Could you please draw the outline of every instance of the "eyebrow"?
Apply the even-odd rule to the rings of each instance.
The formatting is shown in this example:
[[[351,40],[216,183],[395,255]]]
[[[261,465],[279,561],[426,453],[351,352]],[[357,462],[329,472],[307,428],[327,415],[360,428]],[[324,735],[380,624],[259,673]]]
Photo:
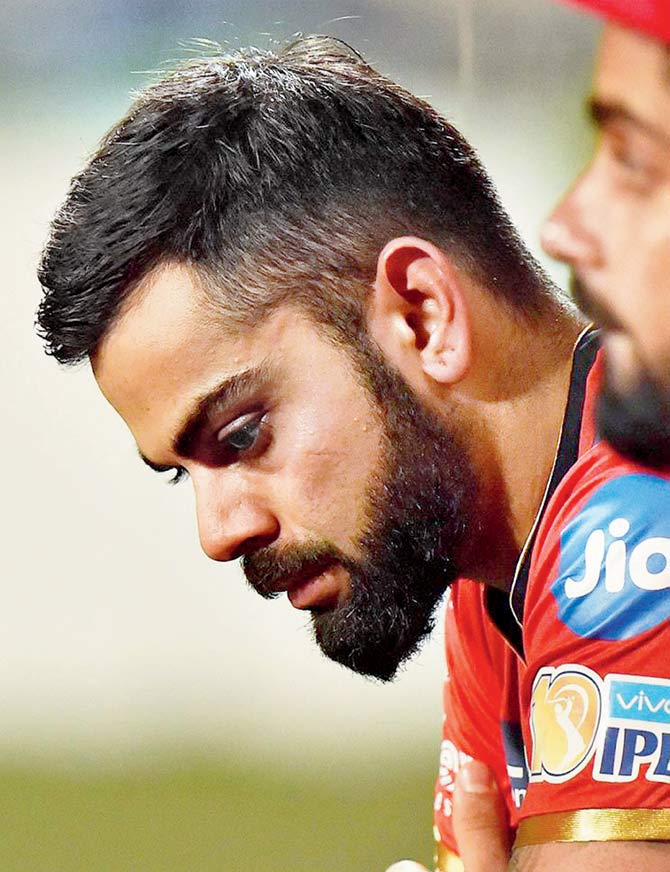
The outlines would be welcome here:
[[[593,96],[586,103],[588,117],[599,130],[614,122],[623,122],[634,126],[666,145],[670,145],[670,136],[664,131],[638,116],[626,107],[620,103],[601,99]]]
[[[257,388],[269,380],[271,373],[270,367],[263,363],[256,367],[244,370],[229,376],[213,388],[195,399],[191,404],[190,408],[176,429],[176,434],[172,440],[171,451],[178,456],[190,457],[197,434],[207,422],[213,408],[233,404],[253,388]],[[156,472],[167,472],[174,466],[158,464],[148,458],[138,447],[138,453],[143,462]]]

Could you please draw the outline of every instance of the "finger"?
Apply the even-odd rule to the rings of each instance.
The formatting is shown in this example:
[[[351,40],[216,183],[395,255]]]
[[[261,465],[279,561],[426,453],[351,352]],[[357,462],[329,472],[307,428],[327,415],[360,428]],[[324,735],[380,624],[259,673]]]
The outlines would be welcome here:
[[[510,858],[510,839],[505,806],[494,777],[486,765],[478,761],[470,761],[462,767],[457,777],[453,798],[453,826],[459,853],[466,872],[505,872]]]
[[[413,861],[403,860],[393,864],[385,872],[428,872],[425,866],[422,865]]]

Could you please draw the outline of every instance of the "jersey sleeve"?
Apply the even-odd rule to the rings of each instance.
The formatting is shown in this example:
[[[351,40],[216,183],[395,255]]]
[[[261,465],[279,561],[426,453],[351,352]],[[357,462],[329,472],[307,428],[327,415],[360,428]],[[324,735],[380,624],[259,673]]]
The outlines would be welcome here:
[[[438,776],[435,787],[434,819],[439,871],[458,868],[453,858],[458,853],[452,826],[452,801],[455,779],[461,766],[468,760],[475,758],[484,762],[492,769],[508,802],[508,826],[513,829],[516,815],[507,768],[501,724],[506,686],[511,683],[514,697],[514,678],[506,672],[515,659],[485,613],[482,596],[483,586],[467,580],[460,580],[451,589],[446,610],[445,642],[447,672],[443,691],[444,717]]]
[[[670,839],[670,485],[667,476],[628,463],[604,447],[567,477],[543,521],[534,550],[524,610],[524,642],[527,666],[522,689],[522,716],[529,771],[529,786],[523,809],[518,845],[555,841]]]

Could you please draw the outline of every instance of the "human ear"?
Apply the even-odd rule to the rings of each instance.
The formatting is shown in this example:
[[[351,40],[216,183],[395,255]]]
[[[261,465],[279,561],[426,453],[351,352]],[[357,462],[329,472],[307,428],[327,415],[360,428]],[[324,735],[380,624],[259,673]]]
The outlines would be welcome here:
[[[368,312],[368,323],[371,334],[390,360],[408,377],[418,370],[433,381],[444,384],[452,384],[461,380],[469,370],[471,354],[471,335],[469,309],[461,278],[451,262],[441,249],[426,240],[409,236],[392,239],[379,254],[375,283]]]

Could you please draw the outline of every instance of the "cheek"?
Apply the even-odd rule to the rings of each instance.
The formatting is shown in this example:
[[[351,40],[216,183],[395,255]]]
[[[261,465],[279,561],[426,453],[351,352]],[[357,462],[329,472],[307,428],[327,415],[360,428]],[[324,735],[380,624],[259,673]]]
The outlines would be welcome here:
[[[623,224],[617,242],[618,250],[609,265],[607,279],[604,285],[613,308],[627,328],[641,360],[667,382],[667,371],[670,366],[670,194],[646,203],[634,216],[634,220]]]
[[[606,223],[603,221],[602,236],[605,259],[603,281],[603,289],[608,295],[611,303],[620,312],[628,314],[628,320],[633,320],[637,317],[644,319],[656,308],[656,312],[670,310],[670,196],[660,204],[658,200],[648,201],[615,200]]]
[[[640,225],[640,220],[644,218],[644,208],[638,200],[622,194],[614,187],[603,199],[603,205],[608,207],[602,212],[601,236],[609,273],[613,275],[622,274],[631,269],[632,259],[631,240],[635,238]]]
[[[643,284],[640,289],[640,294],[644,306],[666,317],[670,310],[670,225],[665,235],[661,238],[651,240],[648,244],[644,253],[645,259],[645,269],[642,276]],[[670,223],[670,214],[666,220]]]
[[[300,432],[290,451],[287,461],[294,505],[300,504],[301,523],[313,532],[341,543],[355,538],[366,518],[366,492],[372,475],[378,466],[380,435],[372,425],[350,417],[347,424],[334,417],[321,420],[319,428],[306,428]]]
[[[635,306],[640,307],[649,318],[666,316],[670,309],[670,194],[648,206],[631,231],[628,242],[628,256],[633,267],[632,278],[638,282],[636,286],[629,287],[628,293]]]
[[[666,383],[669,379],[668,370],[670,366],[670,228],[666,236],[648,248],[646,268],[642,276],[638,294],[638,304],[642,313],[643,321],[639,341],[641,348],[645,350],[649,364]]]

